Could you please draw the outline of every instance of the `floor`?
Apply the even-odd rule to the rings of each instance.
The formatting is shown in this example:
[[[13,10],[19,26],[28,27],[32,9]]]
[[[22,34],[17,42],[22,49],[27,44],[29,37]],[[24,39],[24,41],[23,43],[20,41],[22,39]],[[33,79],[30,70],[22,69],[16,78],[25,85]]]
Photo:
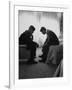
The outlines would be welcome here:
[[[54,65],[49,64],[51,65],[40,62],[36,63],[38,64],[30,64],[20,63],[19,66],[19,79],[27,79],[31,78],[29,79],[34,78],[44,78],[53,77],[53,75],[57,67],[58,66]]]

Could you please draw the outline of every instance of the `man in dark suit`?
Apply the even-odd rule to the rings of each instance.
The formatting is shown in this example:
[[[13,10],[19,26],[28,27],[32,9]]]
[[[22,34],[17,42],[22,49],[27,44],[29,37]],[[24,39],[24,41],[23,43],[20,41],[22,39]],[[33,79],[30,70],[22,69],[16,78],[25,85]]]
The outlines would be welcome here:
[[[59,41],[55,33],[48,29],[47,31],[45,27],[41,27],[40,32],[43,32],[41,33],[45,35],[46,33],[47,35],[47,37],[42,49],[43,53],[44,54],[40,57],[42,57],[42,61],[45,62],[46,60],[49,49],[50,46],[53,45],[59,45]]]
[[[28,50],[29,48],[31,52],[31,55],[29,56],[31,56],[29,60],[29,62],[34,62],[33,58],[34,60],[36,53],[36,47],[39,45],[35,42],[33,42],[33,35],[32,35],[35,30],[35,28],[32,24],[29,28],[29,29],[22,33],[20,37],[19,38],[19,45],[26,45]]]

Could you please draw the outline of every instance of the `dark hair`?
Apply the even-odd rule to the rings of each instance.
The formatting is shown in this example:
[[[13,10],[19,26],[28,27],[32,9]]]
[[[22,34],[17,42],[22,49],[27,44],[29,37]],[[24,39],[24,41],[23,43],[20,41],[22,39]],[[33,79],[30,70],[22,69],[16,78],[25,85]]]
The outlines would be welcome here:
[[[40,32],[44,31],[42,30],[46,31],[46,28],[45,27],[41,27]]]
[[[32,25],[30,25],[29,29],[33,29],[31,30],[35,31],[35,27]]]

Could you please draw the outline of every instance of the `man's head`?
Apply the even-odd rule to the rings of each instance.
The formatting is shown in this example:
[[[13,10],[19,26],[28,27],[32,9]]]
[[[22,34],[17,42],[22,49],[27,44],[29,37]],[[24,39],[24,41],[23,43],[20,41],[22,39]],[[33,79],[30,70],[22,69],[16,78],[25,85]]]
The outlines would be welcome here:
[[[35,27],[32,25],[30,25],[29,29],[31,32],[32,34],[35,30]]]
[[[42,32],[42,34],[46,34],[46,28],[45,27],[41,27],[40,32]]]

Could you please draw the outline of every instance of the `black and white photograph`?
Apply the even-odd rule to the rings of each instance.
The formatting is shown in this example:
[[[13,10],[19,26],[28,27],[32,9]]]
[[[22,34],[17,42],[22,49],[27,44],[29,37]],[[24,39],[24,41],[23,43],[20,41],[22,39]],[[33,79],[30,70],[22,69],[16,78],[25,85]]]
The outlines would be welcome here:
[[[19,10],[18,13],[18,43],[19,41],[18,46],[19,50],[18,55],[19,55],[18,57],[19,61],[18,59],[19,65],[19,77],[17,77],[21,80],[22,79],[28,79],[45,78],[56,78],[63,77],[63,12],[43,11],[39,11],[23,10]]]
[[[44,90],[42,89],[49,90],[72,90],[72,44],[72,4],[71,0],[0,0],[1,14],[0,19],[1,23],[0,27],[2,28],[0,30],[1,42],[2,40],[0,48],[1,53],[0,55],[1,57],[0,62],[1,60],[0,67],[1,65],[0,81],[0,90],[9,90],[7,89],[16,90],[25,90],[23,89],[32,90],[36,90],[34,89],[40,90]]]

